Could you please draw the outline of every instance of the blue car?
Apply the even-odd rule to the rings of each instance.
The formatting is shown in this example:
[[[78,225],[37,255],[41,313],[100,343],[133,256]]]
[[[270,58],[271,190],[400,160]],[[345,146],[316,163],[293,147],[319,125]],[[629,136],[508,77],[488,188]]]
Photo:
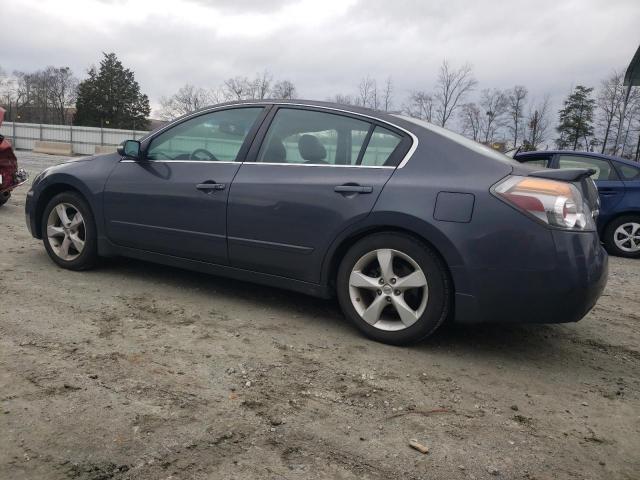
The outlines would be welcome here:
[[[138,141],[125,141],[116,153],[79,159],[46,169],[35,178],[25,201],[27,224],[33,236],[42,240],[49,257],[60,267],[81,271],[94,265],[98,257],[125,256],[298,291],[326,298],[336,296],[346,317],[372,339],[393,344],[413,343],[433,333],[447,318],[461,323],[500,322],[577,322],[594,306],[606,283],[608,256],[600,244],[593,216],[598,198],[587,169],[557,170],[531,168],[457,134],[416,119],[328,103],[302,101],[226,103],[189,114]],[[582,188],[585,181],[593,187],[590,192]]]
[[[617,157],[587,152],[565,151],[536,151],[516,154],[514,158],[520,162],[537,167],[544,167],[560,169],[589,168],[596,171],[593,177],[598,189],[601,201],[600,212],[597,223],[599,233],[606,248],[613,255],[631,258],[640,258],[640,164]]]

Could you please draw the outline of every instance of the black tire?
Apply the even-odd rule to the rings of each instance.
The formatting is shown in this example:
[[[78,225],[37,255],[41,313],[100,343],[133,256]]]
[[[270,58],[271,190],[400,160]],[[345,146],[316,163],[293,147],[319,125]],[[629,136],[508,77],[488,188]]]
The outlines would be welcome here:
[[[338,300],[345,316],[354,323],[357,328],[370,338],[380,342],[396,345],[403,345],[417,342],[431,335],[446,319],[450,310],[451,286],[446,268],[439,256],[427,245],[408,235],[390,232],[373,234],[360,240],[350,248],[343,258],[339,267],[336,284]],[[392,249],[409,256],[420,268],[426,277],[428,288],[428,296],[426,306],[422,314],[413,324],[401,330],[391,331],[380,329],[366,322],[356,310],[351,300],[349,281],[351,273],[359,260],[369,253],[380,249]]]
[[[0,206],[4,205],[9,200],[11,196],[11,192],[5,192],[0,194]]]
[[[56,195],[49,202],[45,208],[41,220],[41,227],[43,242],[46,250],[50,258],[59,266],[66,269],[79,271],[92,268],[95,264],[98,258],[97,251],[97,232],[94,217],[89,206],[83,197],[77,193],[72,191],[68,191]],[[64,260],[57,255],[51,245],[47,233],[47,221],[52,210],[61,203],[71,204],[76,210],[80,212],[84,220],[84,238],[85,244],[80,255],[71,260]]]
[[[626,215],[615,219],[606,227],[602,239],[606,249],[611,255],[628,258],[640,258],[640,250],[633,252],[626,251],[618,247],[615,242],[615,238],[616,230],[622,225],[629,223],[633,223],[640,224],[640,215]]]

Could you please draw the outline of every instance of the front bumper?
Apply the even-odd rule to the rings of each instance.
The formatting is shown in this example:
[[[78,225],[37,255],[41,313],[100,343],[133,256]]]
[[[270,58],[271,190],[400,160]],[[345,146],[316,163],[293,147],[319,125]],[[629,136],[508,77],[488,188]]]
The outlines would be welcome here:
[[[27,193],[25,203],[25,216],[26,224],[30,234],[35,237],[38,238],[36,235],[37,230],[36,221],[35,217],[36,217],[34,209],[35,209],[34,194],[34,190],[29,190]]]
[[[555,262],[547,267],[538,269],[499,268],[494,270],[484,269],[467,272],[474,287],[473,294],[456,294],[455,303],[455,321],[462,323],[479,323],[490,322],[513,323],[562,323],[579,321],[593,308],[606,286],[608,274],[608,257],[601,245],[596,232],[573,232],[554,230],[551,235],[555,246]]]

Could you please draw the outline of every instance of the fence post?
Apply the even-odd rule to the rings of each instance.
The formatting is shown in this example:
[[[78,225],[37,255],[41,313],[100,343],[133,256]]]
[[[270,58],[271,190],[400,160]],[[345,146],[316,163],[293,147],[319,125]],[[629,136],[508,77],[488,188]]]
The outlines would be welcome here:
[[[43,138],[42,137],[43,128],[42,124],[39,124],[39,139],[41,142]]]
[[[16,125],[15,118],[14,121],[12,123],[12,136],[13,140],[12,145],[13,148],[17,148],[16,139]]]

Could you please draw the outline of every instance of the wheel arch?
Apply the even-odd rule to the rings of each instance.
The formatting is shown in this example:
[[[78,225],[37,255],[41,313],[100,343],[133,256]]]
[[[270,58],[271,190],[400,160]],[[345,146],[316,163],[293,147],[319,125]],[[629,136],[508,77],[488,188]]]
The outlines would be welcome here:
[[[34,212],[35,218],[35,238],[42,239],[42,216],[47,205],[53,197],[61,193],[71,191],[80,195],[87,203],[92,210],[94,210],[86,195],[78,188],[70,183],[64,182],[57,182],[49,185],[41,191],[38,197]]]
[[[640,209],[635,210],[624,210],[616,213],[610,217],[604,225],[599,229],[601,236],[605,236],[604,235],[607,231],[607,230],[612,223],[622,217],[635,217],[640,219]]]
[[[445,236],[434,227],[419,219],[414,219],[410,225],[422,226],[422,229],[412,228],[401,224],[397,220],[402,220],[396,215],[396,221],[386,222],[381,221],[360,226],[356,228],[352,228],[345,232],[334,242],[325,256],[322,272],[322,284],[328,286],[331,292],[335,292],[335,283],[340,262],[346,253],[355,243],[369,235],[386,232],[403,234],[411,237],[427,245],[438,257],[443,265],[452,287],[452,299],[456,290],[456,286],[451,268],[452,265],[458,265],[462,263],[457,249],[447,240]],[[432,230],[431,235],[427,230]]]

